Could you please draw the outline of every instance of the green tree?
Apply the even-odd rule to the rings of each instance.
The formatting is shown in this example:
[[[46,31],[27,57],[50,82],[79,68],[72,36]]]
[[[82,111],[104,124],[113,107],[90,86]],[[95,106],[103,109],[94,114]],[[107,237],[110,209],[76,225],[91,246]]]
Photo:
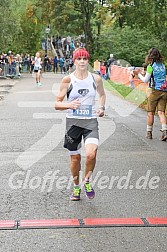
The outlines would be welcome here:
[[[116,59],[120,59],[125,60],[131,64],[131,65],[140,66],[144,62],[145,56],[150,48],[153,47],[157,47],[161,50],[163,50],[162,45],[160,40],[155,37],[151,32],[149,35],[148,31],[142,30],[138,28],[136,29],[126,26],[124,28],[120,28],[110,29],[107,26],[107,30],[104,29],[100,36],[100,49],[96,54],[95,56],[99,58],[104,59],[108,58],[110,53],[113,53]]]
[[[0,45],[1,51],[5,51],[10,49],[11,48],[17,48],[17,42],[15,38],[16,38],[21,30],[20,21],[20,17],[16,11],[14,13],[15,2],[10,1],[6,0],[0,0],[0,22],[1,26],[0,41]]]
[[[123,28],[124,25],[127,25],[131,27],[140,27],[140,29],[144,29],[149,30],[156,35],[160,37],[162,32],[164,32],[167,28],[167,0],[144,0],[146,1],[140,0],[110,0],[110,9],[111,13],[115,16],[116,24],[119,24],[119,27]]]
[[[42,20],[54,27],[56,32],[61,35],[65,34],[76,35],[74,36],[80,35],[84,33],[85,35],[85,39],[86,45],[89,51],[93,53],[94,45],[94,38],[96,37],[94,26],[100,23],[93,20],[96,18],[96,13],[100,4],[97,0],[66,0],[62,1],[52,0],[44,1],[46,0],[37,0],[35,12],[40,7],[42,11]]]
[[[1,28],[0,39],[1,51],[10,49],[19,52],[30,52],[35,53],[41,46],[41,38],[45,33],[45,28],[49,23],[51,28],[50,35],[56,35],[77,37],[78,35],[85,34],[86,45],[91,54],[95,58],[107,58],[111,52],[118,58],[124,58],[131,62],[131,64],[140,64],[148,48],[152,46],[158,46],[162,51],[165,56],[166,52],[167,32],[167,0],[91,0],[29,0],[0,0],[0,18]]]
[[[30,13],[27,8],[27,14],[22,16],[21,23],[22,32],[18,35],[18,40],[22,41],[21,42],[19,45],[19,51],[25,53],[31,53],[33,54],[41,49],[42,28],[41,24],[38,22],[37,18],[33,16],[34,17],[29,16],[30,14]]]

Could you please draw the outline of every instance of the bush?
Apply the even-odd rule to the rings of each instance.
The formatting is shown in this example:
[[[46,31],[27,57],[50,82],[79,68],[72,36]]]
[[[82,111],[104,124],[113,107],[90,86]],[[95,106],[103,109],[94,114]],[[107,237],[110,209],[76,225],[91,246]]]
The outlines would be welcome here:
[[[123,59],[130,63],[130,65],[139,66],[141,66],[145,59],[145,57],[148,51],[151,47],[156,47],[160,50],[163,50],[163,45],[162,41],[161,41],[155,37],[155,34],[148,34],[148,31],[144,30],[145,29],[141,30],[139,28],[133,29],[127,26],[123,27],[125,28],[114,28],[107,27],[107,29],[102,32],[99,38],[99,44],[100,44],[98,53],[100,58],[105,58],[105,59],[109,58],[110,53],[113,53],[116,59]]]

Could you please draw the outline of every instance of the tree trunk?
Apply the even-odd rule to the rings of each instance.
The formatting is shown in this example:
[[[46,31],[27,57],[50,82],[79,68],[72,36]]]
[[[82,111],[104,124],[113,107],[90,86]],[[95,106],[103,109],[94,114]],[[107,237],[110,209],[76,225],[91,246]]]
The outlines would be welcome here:
[[[91,16],[93,12],[94,8],[94,2],[90,2],[89,0],[82,0],[81,2],[81,6],[82,12],[84,16],[83,21],[84,19],[83,25],[84,25],[83,29],[84,29],[86,45],[87,50],[92,54],[94,45],[93,47],[94,42],[93,38],[91,22]]]

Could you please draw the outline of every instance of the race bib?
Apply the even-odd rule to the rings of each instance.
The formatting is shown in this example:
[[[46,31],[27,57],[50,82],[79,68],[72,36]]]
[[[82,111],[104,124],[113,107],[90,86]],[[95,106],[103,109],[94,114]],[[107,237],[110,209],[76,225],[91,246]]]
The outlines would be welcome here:
[[[78,109],[74,110],[73,111],[73,116],[89,117],[93,116],[92,115],[92,105],[84,105],[80,106]]]

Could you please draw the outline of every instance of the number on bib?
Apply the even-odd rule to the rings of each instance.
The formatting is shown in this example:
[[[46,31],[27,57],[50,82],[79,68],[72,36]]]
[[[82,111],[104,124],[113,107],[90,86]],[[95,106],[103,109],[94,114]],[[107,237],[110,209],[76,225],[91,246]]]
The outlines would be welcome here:
[[[92,105],[83,105],[78,108],[79,109],[73,110],[73,116],[78,116],[87,117],[91,117],[92,115]]]

